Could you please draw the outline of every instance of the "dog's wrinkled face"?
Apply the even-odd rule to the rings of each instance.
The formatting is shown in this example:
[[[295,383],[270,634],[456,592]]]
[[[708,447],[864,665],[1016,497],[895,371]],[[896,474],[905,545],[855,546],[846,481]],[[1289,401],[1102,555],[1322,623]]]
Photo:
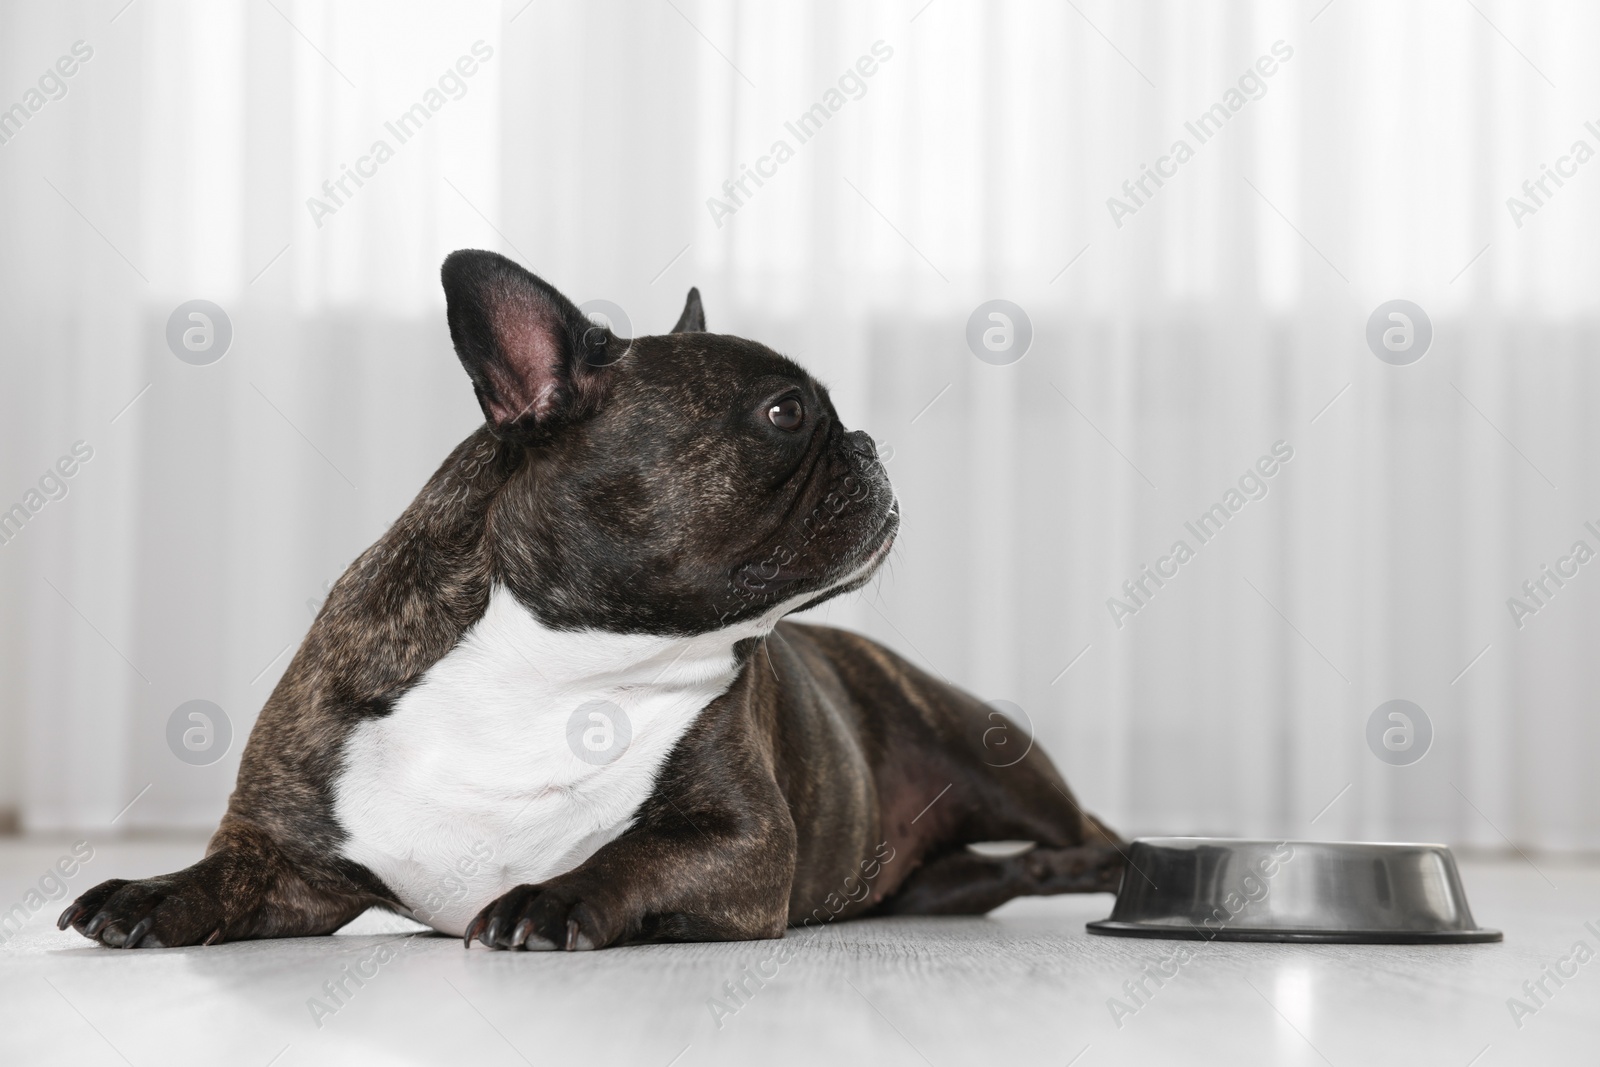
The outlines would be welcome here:
[[[798,366],[758,343],[706,332],[696,292],[673,334],[623,341],[589,322],[560,294],[505,258],[486,252],[457,252],[443,270],[453,340],[495,434],[523,450],[523,461],[495,501],[489,518],[497,577],[552,627],[694,635],[799,609],[864,584],[887,553],[899,523],[895,497],[868,435],[844,430],[825,389]]]

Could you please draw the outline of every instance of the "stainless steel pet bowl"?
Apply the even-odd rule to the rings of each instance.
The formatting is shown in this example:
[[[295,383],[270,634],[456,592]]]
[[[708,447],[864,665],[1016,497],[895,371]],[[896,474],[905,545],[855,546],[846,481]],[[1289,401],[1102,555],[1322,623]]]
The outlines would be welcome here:
[[[1496,942],[1502,932],[1476,926],[1450,849],[1436,844],[1274,841],[1209,838],[1144,838],[1133,841],[1126,850],[1128,862],[1110,918],[1087,924],[1091,933],[1121,936],[1236,941],[1410,944]]]

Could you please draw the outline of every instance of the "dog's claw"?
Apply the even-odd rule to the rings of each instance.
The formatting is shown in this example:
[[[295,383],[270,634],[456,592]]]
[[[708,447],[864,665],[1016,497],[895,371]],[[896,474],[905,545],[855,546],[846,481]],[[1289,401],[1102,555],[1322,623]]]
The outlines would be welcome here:
[[[525,949],[525,943],[533,930],[534,924],[532,918],[523,918],[512,931],[510,939],[510,947],[516,949]]]
[[[464,949],[469,949],[473,940],[479,931],[482,921],[482,913],[471,921],[466,929],[463,936],[463,945]]]
[[[96,937],[104,926],[111,922],[112,916],[108,910],[102,910],[89,920],[82,933],[91,938]]]
[[[591,951],[597,947],[595,942],[578,918],[570,917],[568,921],[567,936],[567,951]]]
[[[224,930],[220,926],[204,940],[203,945],[208,946],[218,943],[223,939]]]
[[[81,907],[78,903],[74,902],[61,915],[57,921],[57,928],[62,931],[66,930],[77,917]]]
[[[497,916],[490,919],[484,932],[483,939],[485,944],[491,947],[495,947],[495,942],[497,941],[501,926],[501,919]]]
[[[121,947],[125,949],[135,948],[139,942],[149,931],[154,926],[154,916],[147,916],[138,923],[129,933]]]

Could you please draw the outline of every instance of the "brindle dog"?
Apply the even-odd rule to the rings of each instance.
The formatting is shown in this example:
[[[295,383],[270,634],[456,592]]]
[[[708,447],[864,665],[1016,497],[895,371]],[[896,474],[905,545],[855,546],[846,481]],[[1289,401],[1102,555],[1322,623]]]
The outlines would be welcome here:
[[[370,907],[390,908],[492,948],[579,949],[649,941],[777,938],[790,924],[871,914],[980,914],[1018,895],[1115,890],[1123,866],[1117,837],[1081,809],[1041,749],[1001,761],[985,742],[1001,729],[1021,748],[1028,740],[982,703],[860,635],[779,619],[866,584],[894,541],[899,506],[869,436],[843,428],[825,389],[798,366],[756,342],[707,332],[695,289],[672,334],[626,340],[591,322],[549,285],[497,254],[463,250],[442,267],[451,335],[487,421],[453,451],[400,518],[339,580],[253,728],[228,809],[202,860],[180,872],[136,881],[110,880],[84,893],[59,920],[108,947],[158,947],[331,933]],[[1032,840],[1034,850],[1001,858],[965,847],[991,840]]]

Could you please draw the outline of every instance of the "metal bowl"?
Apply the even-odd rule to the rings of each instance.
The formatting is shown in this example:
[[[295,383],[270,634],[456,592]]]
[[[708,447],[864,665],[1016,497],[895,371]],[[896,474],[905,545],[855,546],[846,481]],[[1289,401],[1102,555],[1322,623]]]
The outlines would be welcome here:
[[[1133,841],[1126,850],[1128,861],[1111,917],[1087,925],[1091,933],[1121,936],[1237,941],[1412,944],[1500,942],[1502,933],[1475,925],[1452,853],[1442,844],[1276,841],[1211,838],[1144,838]]]

